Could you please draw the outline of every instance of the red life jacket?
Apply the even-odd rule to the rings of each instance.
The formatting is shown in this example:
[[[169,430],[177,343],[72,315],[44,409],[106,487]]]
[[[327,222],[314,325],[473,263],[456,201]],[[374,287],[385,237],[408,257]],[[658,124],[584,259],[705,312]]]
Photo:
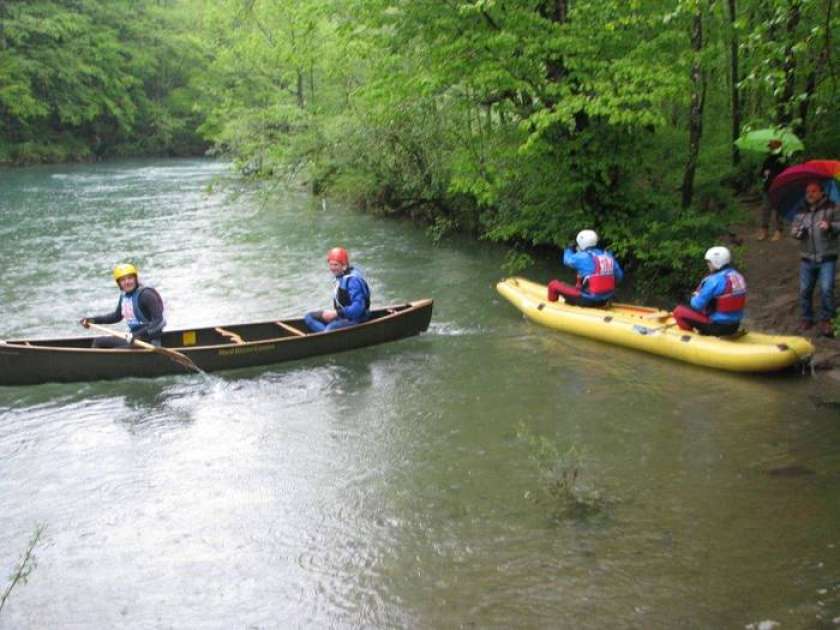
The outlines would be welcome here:
[[[741,274],[734,270],[730,270],[726,276],[726,280],[725,291],[713,301],[714,309],[719,312],[726,313],[737,312],[745,309],[746,299],[746,292],[747,288],[745,280]]]
[[[586,290],[591,294],[596,295],[602,295],[611,293],[615,290],[614,263],[612,257],[607,254],[602,254],[598,255],[591,253],[590,255],[594,264],[594,273],[582,278],[578,275],[577,282],[577,286]]]
[[[714,312],[727,313],[731,313],[741,311],[745,308],[747,287],[744,277],[738,272],[733,269],[727,269],[725,277],[725,288],[723,293],[709,302],[705,310],[708,315]],[[703,283],[696,290],[697,293],[701,290]]]

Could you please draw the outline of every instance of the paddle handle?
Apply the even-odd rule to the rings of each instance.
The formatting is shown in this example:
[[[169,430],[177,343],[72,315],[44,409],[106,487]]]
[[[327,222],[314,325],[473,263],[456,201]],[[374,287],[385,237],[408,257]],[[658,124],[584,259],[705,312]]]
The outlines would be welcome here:
[[[175,361],[184,367],[195,371],[201,373],[202,371],[190,358],[183,354],[174,350],[157,346],[137,339],[133,339],[132,344],[147,350],[161,354]],[[99,331],[128,341],[129,334],[116,331],[109,328],[88,322],[89,327]]]
[[[88,327],[115,337],[121,338],[128,341],[129,335],[128,333],[124,333],[96,324],[88,322]],[[156,347],[146,342],[134,338],[133,344],[148,349],[155,350]]]

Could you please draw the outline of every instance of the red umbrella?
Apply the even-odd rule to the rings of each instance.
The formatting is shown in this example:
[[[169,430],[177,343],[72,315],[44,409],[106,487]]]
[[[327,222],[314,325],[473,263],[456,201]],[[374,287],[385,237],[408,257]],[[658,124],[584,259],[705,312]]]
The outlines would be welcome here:
[[[840,161],[828,160],[814,160],[790,167],[780,173],[773,181],[769,190],[770,202],[789,219],[803,202],[807,183],[814,180],[822,182],[827,196],[836,202],[840,202]]]

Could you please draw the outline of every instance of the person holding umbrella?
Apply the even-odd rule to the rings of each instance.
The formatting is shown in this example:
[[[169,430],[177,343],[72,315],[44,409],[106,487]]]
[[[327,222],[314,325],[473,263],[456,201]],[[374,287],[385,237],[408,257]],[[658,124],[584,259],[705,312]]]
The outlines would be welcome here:
[[[768,192],[771,185],[776,176],[785,169],[785,158],[782,152],[782,142],[778,139],[772,139],[766,144],[770,152],[765,159],[761,167],[762,187],[762,200],[761,223],[756,239],[760,241],[767,239],[771,220],[773,219],[774,230],[771,241],[778,241],[782,239],[783,222],[782,215],[770,201]]]
[[[782,215],[776,203],[772,202],[768,192],[775,178],[785,167],[793,155],[804,150],[803,142],[790,130],[782,127],[770,127],[746,132],[737,139],[734,144],[742,151],[765,156],[759,174],[762,179],[762,208],[760,229],[756,236],[757,240],[763,240],[767,238],[771,220],[773,217],[774,231],[771,240],[776,241],[781,240],[783,224]]]
[[[817,282],[819,282],[821,296],[819,318],[819,331],[822,336],[834,337],[832,321],[836,314],[833,295],[837,260],[840,247],[838,240],[840,233],[840,207],[827,197],[820,180],[814,179],[807,182],[805,188],[805,204],[795,215],[790,234],[800,242],[800,305],[802,317],[800,328],[803,332],[811,329],[814,325],[814,315],[812,298]]]

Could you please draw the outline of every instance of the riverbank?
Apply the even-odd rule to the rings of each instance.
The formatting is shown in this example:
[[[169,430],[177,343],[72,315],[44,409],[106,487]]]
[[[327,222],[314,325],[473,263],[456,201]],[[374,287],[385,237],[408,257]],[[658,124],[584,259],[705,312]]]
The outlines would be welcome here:
[[[791,238],[786,228],[783,239],[775,242],[769,240],[759,241],[755,239],[760,213],[760,200],[756,197],[748,197],[742,201],[755,218],[754,224],[733,227],[733,239],[742,241],[741,266],[750,288],[746,325],[750,328],[772,333],[802,335],[798,328],[801,319],[798,304],[799,276],[799,243]],[[818,369],[831,370],[833,375],[840,380],[840,339],[831,339],[818,335],[815,328],[806,335],[816,347],[814,366]],[[815,300],[818,300],[818,288],[815,292]]]

